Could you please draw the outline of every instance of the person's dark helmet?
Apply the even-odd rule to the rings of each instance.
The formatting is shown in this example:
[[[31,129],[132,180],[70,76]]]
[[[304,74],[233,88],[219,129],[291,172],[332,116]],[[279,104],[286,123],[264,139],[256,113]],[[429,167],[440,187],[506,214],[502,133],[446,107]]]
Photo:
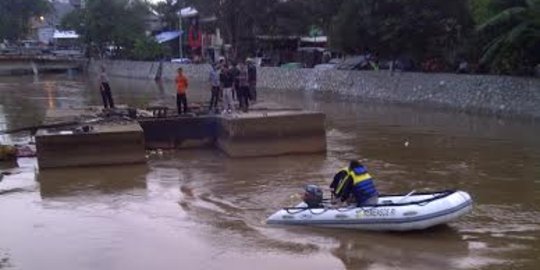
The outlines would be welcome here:
[[[349,169],[353,169],[358,167],[363,165],[357,160],[351,160],[349,164]]]

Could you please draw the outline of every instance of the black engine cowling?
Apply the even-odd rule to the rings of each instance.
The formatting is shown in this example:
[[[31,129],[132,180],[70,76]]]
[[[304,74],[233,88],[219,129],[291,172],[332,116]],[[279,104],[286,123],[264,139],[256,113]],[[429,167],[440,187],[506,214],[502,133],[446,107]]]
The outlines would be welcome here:
[[[309,208],[317,208],[322,206],[323,196],[323,192],[322,190],[319,186],[311,184],[306,186],[304,192],[303,201],[307,204]]]

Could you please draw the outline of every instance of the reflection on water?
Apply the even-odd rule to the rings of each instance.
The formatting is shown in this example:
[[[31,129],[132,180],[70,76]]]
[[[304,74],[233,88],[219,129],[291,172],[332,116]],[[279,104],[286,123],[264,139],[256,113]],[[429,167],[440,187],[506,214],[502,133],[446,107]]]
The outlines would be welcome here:
[[[455,261],[460,260],[469,256],[467,241],[463,240],[459,232],[453,228],[445,226],[440,226],[424,232],[382,234],[378,233],[356,233],[348,231],[342,234],[334,236],[339,240],[340,246],[331,252],[343,261],[348,269],[382,269],[389,268],[412,269],[451,269],[456,268]]]
[[[56,107],[56,100],[54,92],[55,91],[54,84],[55,83],[49,82],[45,82],[43,86],[43,88],[46,92],[47,93],[48,109],[55,109]]]
[[[354,102],[315,92],[272,91],[261,89],[262,98],[293,106],[324,111],[327,115],[327,154],[262,158],[231,159],[214,150],[193,150],[150,154],[148,165],[35,171],[35,162],[24,162],[0,183],[0,220],[10,222],[0,222],[0,260],[6,256],[14,269],[168,269],[180,267],[190,269],[310,269],[536,269],[540,252],[540,138],[540,127],[534,123],[475,116],[408,107]],[[361,158],[367,165],[383,193],[406,192],[412,190],[458,188],[471,192],[476,204],[473,213],[452,224],[424,232],[399,234],[375,233],[330,229],[269,227],[264,224],[265,218],[281,207],[296,204],[300,199],[298,194],[307,182],[327,186],[333,174],[351,158]],[[56,75],[33,82],[32,77],[6,77],[0,84],[0,126],[11,128],[40,123],[47,108],[101,104],[94,78],[69,77]],[[159,105],[175,106],[173,83],[112,78],[111,85],[117,103],[140,106]],[[203,101],[209,98],[209,87],[194,83],[187,94],[190,101]],[[29,138],[18,134],[1,140],[24,141]]]
[[[69,197],[74,196],[81,197],[88,196],[95,193],[104,195],[109,194],[143,192],[146,188],[146,176],[148,169],[146,165],[127,165],[125,166],[110,166],[86,168],[77,168],[51,169],[40,171],[36,178],[39,183],[41,197],[45,199],[59,197]]]

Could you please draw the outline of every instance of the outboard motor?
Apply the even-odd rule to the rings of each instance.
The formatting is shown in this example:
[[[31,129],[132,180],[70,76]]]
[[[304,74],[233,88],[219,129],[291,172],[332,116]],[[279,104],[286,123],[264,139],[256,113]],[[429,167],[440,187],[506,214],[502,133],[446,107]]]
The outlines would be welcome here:
[[[318,186],[316,185],[310,184],[305,187],[304,197],[303,195],[303,201],[307,204],[309,208],[317,208],[322,207],[323,193],[322,189]]]

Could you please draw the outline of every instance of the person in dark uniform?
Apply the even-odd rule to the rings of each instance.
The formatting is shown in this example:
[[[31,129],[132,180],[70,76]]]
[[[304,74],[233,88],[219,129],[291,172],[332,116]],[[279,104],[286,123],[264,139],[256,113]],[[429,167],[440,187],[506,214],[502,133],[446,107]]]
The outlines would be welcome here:
[[[252,102],[256,102],[257,100],[257,91],[256,87],[257,81],[257,70],[255,64],[253,60],[248,58],[246,61],[247,65],[248,78],[249,88],[249,97]]]
[[[233,100],[239,100],[239,92],[240,90],[238,77],[240,73],[239,67],[237,62],[233,63],[231,69],[230,67],[230,72],[232,76],[233,80]]]
[[[237,97],[238,97],[240,110],[244,112],[248,112],[249,108],[249,92],[248,73],[246,65],[244,63],[240,63],[238,67],[239,71],[237,78],[238,82],[238,86]]]
[[[109,83],[109,79],[106,73],[106,71],[105,66],[101,65],[101,71],[99,77],[99,79],[100,91],[103,103],[104,108],[114,108],[114,102],[112,96],[111,89]]]

